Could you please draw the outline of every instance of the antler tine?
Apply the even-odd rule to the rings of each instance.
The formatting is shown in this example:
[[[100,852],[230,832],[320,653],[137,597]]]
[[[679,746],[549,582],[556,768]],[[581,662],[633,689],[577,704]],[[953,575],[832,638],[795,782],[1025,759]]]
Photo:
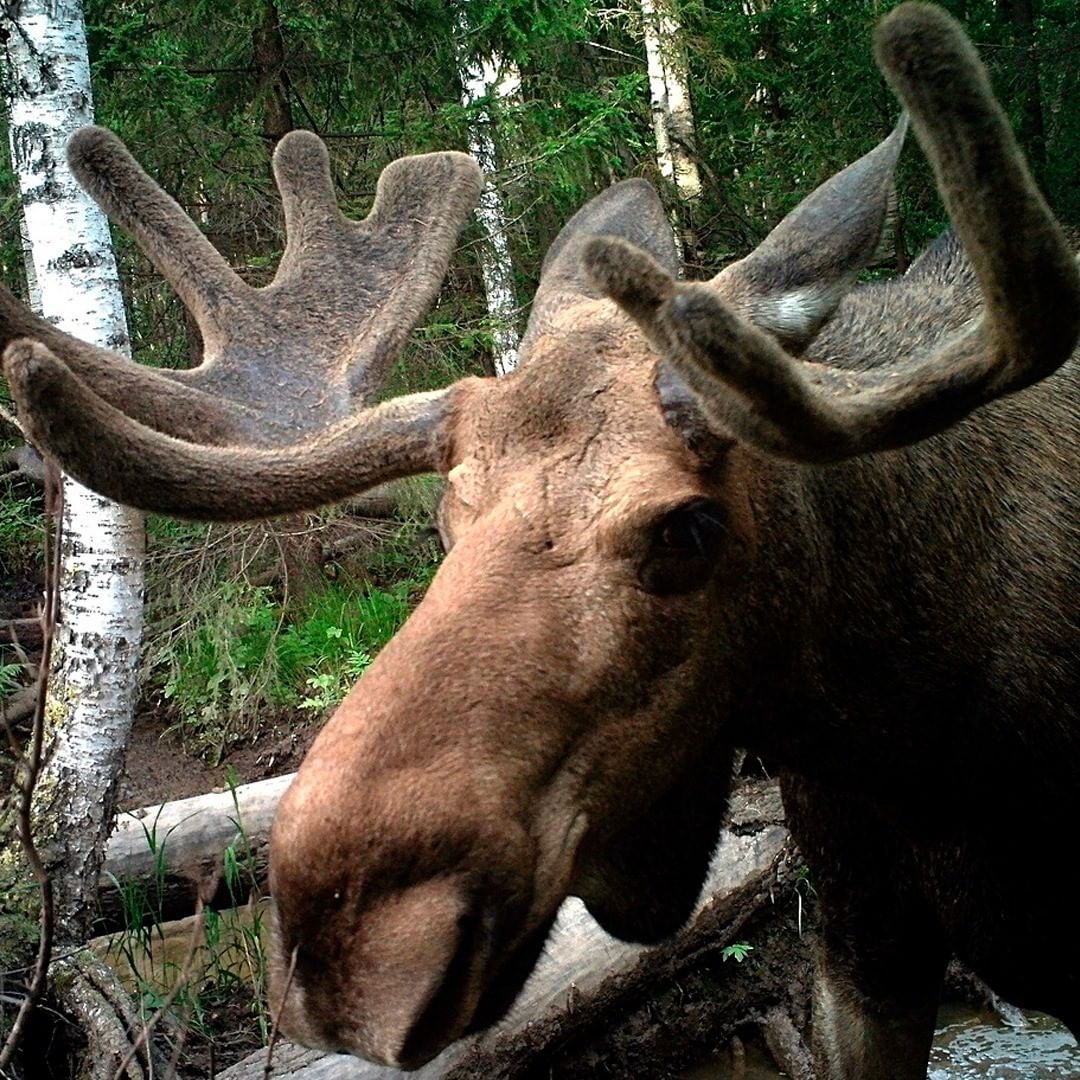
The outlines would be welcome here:
[[[122,409],[135,419],[164,432],[213,443],[223,442],[242,425],[253,423],[248,409],[216,398],[194,387],[178,385],[168,373],[126,362],[112,352],[78,340],[32,312],[5,288],[0,285],[0,351],[19,338],[32,338],[43,343],[106,401]]]
[[[163,432],[219,445],[257,427],[254,411],[244,404],[201,389],[188,372],[157,371],[132,363],[114,353],[72,338],[25,308],[5,289],[0,288],[0,350],[21,337],[37,339],[68,364],[72,371],[104,399],[137,420]],[[69,141],[68,152],[73,171],[102,207],[129,229],[197,315],[201,310],[195,296],[212,297],[217,305],[244,286],[178,207],[135,163],[118,139],[108,131],[92,127],[78,130]]]
[[[284,135],[273,153],[272,166],[275,180],[282,200],[287,236],[287,246],[277,276],[282,277],[293,260],[310,245],[316,242],[320,231],[340,231],[346,222],[337,204],[330,167],[329,155],[324,142],[311,132],[298,130]]]
[[[483,189],[483,175],[473,158],[459,152],[441,152],[412,156],[389,163],[378,179],[374,203],[367,217],[359,222],[346,218],[338,209],[326,149],[320,138],[309,132],[295,131],[280,142],[274,156],[274,173],[283,201],[288,236],[286,249],[272,286],[261,291],[277,310],[288,310],[294,334],[314,336],[334,381],[344,381],[347,396],[364,402],[374,400],[410,331],[434,300],[446,272],[458,233]],[[303,349],[308,368],[315,360],[310,342]]]
[[[281,449],[204,446],[171,437],[140,424],[100,398],[39,342],[19,341],[8,348],[4,364],[29,438],[59,459],[68,473],[97,492],[142,509],[207,520],[242,520],[313,508],[394,478],[439,468],[443,453],[444,421],[463,382],[446,390],[402,396],[350,417],[305,442]]]
[[[771,453],[803,462],[828,463],[861,454],[909,445],[942,430],[1001,393],[999,359],[976,330],[957,337],[943,350],[906,372],[850,373],[793,358],[772,336],[736,314],[707,286],[690,286],[681,290],[657,321],[655,335],[666,342],[666,354],[692,358],[693,362],[678,367],[718,425],[733,435]]]
[[[878,63],[910,111],[919,140],[931,162],[945,205],[973,264],[987,307],[986,320],[1011,370],[1002,373],[1001,392],[1018,389],[1052,372],[1070,354],[1080,330],[1080,282],[1075,257],[1031,176],[1004,113],[995,100],[984,67],[957,22],[939,9],[919,3],[906,3],[895,9],[880,23],[874,40]]]
[[[173,199],[138,165],[119,139],[107,129],[91,126],[77,130],[68,142],[68,158],[73,174],[108,215],[131,235],[196,318],[200,325],[221,323],[249,289]]]
[[[637,320],[656,348],[697,393],[706,412],[727,431],[770,452],[806,461],[823,462],[910,444],[946,428],[983,403],[1029,385],[1052,373],[1066,360],[1080,335],[1080,270],[1054,218],[1033,183],[975,52],[954,20],[936,8],[910,2],[897,8],[881,23],[877,41],[879,60],[910,112],[959,235],[970,254],[984,298],[984,312],[978,323],[917,363],[894,370],[848,371],[796,360],[772,337],[732,310],[710,285],[657,284],[657,275],[667,276],[646,254],[621,241],[601,237],[590,242],[585,253],[586,265],[599,284]]]
[[[336,207],[325,150],[316,136],[300,132],[283,141],[276,168],[291,231],[285,259],[274,283],[257,290],[242,283],[171,199],[138,167],[114,135],[94,128],[77,133],[69,150],[76,174],[107,211],[128,229],[179,293],[200,323],[205,346],[202,364],[189,370],[151,373],[110,354],[72,343],[47,326],[15,317],[7,327],[0,302],[0,337],[18,329],[38,342],[15,341],[6,348],[5,363],[30,437],[75,477],[104,494],[135,506],[190,516],[233,520],[309,508],[397,476],[437,469],[441,463],[435,451],[444,405],[454,394],[412,396],[366,409],[407,337],[437,295],[460,230],[482,189],[483,174],[468,155],[442,152],[405,159],[384,169],[369,218],[356,223],[343,217]],[[131,402],[114,392],[114,382],[135,388]]]
[[[659,355],[673,361],[682,382],[657,381],[663,405],[684,408],[682,385],[690,386],[706,414],[724,437],[742,438],[781,456],[807,457],[807,447],[800,444],[798,453],[774,414],[790,420],[790,398],[777,383],[775,364],[755,371],[756,356],[739,341],[746,336],[772,361],[778,353],[791,368],[796,364],[773,339],[730,310],[707,285],[679,285],[646,253],[619,238],[599,237],[589,240],[583,253],[585,268],[596,283],[636,321]],[[694,322],[702,324],[707,343],[734,350],[732,366],[742,378],[767,391],[753,402],[732,393],[728,384],[710,370],[710,349],[692,332],[684,332],[684,327],[663,317],[670,306],[676,306],[685,320],[688,296],[705,305],[705,317]],[[799,431],[808,425],[800,416]],[[734,344],[724,336],[734,333]],[[762,401],[770,409],[762,413]]]

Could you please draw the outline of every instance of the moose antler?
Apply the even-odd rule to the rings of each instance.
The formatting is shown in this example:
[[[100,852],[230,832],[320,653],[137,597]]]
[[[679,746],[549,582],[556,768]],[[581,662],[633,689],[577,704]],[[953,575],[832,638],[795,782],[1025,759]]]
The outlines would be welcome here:
[[[976,53],[955,20],[934,7],[911,2],[898,7],[880,23],[874,44],[878,62],[909,111],[958,234],[974,266],[985,305],[980,321],[916,364],[893,370],[855,371],[805,363],[727,304],[710,283],[679,285],[647,254],[620,240],[602,237],[591,240],[584,251],[585,265],[599,285],[639,323],[652,342],[697,395],[704,410],[722,429],[771,453],[805,461],[823,462],[906,445],[942,430],[983,403],[1021,389],[1051,374],[1068,358],[1080,334],[1080,271],[1066,240],[1032,180]]]
[[[116,136],[100,128],[84,128],[74,135],[67,150],[74,175],[106,212],[129,232],[178,294],[199,325],[205,348],[202,364],[186,372],[146,369],[68,336],[26,310],[6,291],[0,294],[0,345],[6,345],[5,368],[29,438],[74,477],[104,494],[138,507],[203,518],[240,519],[311,507],[393,477],[432,468],[437,460],[439,431],[449,392],[409,395],[374,407],[370,405],[408,334],[436,297],[459,231],[482,189],[482,174],[471,157],[450,151],[397,160],[382,172],[371,212],[363,222],[349,221],[337,207],[324,143],[309,132],[292,132],[279,143],[272,165],[285,210],[287,246],[272,284],[257,290],[242,281],[173,200],[139,167]]]

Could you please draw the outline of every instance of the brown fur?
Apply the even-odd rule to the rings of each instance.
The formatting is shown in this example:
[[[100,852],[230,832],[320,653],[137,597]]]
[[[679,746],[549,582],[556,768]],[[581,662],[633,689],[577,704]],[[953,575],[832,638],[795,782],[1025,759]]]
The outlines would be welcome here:
[[[900,133],[809,198],[742,265],[704,285],[679,285],[660,202],[639,183],[618,185],[575,215],[549,257],[518,371],[504,380],[465,380],[430,402],[380,405],[313,441],[304,452],[195,447],[132,425],[42,346],[13,345],[8,360],[21,406],[65,463],[86,457],[61,424],[87,410],[79,438],[102,437],[100,475],[135,499],[224,516],[230,495],[265,513],[282,501],[343,495],[347,457],[363,483],[387,471],[436,466],[448,477],[440,524],[451,548],[422,605],[370,668],[318,737],[280,808],[272,840],[274,1001],[292,1038],[411,1068],[505,1012],[534,964],[562,898],[576,892],[611,932],[646,941],[675,929],[691,910],[725,811],[734,745],[766,755],[783,769],[787,817],[810,864],[826,922],[816,995],[813,1043],[826,1080],[923,1077],[943,965],[953,950],[1002,992],[1080,1027],[1080,948],[1067,933],[1080,869],[1060,857],[1058,835],[1080,821],[1076,763],[1080,758],[1080,511],[1075,492],[1080,440],[1080,364],[1067,360],[1080,320],[1075,261],[1026,175],[968,44],[947,16],[907,4],[886,19],[878,49],[936,166],[969,263],[955,237],[942,238],[899,280],[849,288],[884,223]]]

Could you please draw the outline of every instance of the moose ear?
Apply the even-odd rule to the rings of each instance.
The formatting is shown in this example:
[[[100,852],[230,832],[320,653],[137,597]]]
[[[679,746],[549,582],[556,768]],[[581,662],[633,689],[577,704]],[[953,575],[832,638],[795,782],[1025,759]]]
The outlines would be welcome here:
[[[678,276],[679,260],[670,224],[660,199],[654,188],[644,179],[632,179],[617,183],[595,197],[576,212],[559,233],[546,255],[521,351],[525,356],[527,346],[538,337],[562,308],[578,300],[605,296],[585,272],[581,257],[582,248],[589,239],[598,236],[614,236],[628,241],[648,252],[671,276]]]
[[[728,303],[760,328],[770,332],[787,345],[800,349],[812,338],[877,251],[894,199],[893,176],[909,122],[905,112],[891,135],[877,147],[818,187],[778,224],[750,255],[724,269],[712,282]]]
[[[581,897],[590,913],[605,931],[620,939],[649,945],[673,934],[687,923],[699,898],[727,811],[731,772],[715,754],[701,754],[699,766],[681,776],[676,786],[659,800],[648,813],[608,840],[601,849],[584,859],[572,891]]]

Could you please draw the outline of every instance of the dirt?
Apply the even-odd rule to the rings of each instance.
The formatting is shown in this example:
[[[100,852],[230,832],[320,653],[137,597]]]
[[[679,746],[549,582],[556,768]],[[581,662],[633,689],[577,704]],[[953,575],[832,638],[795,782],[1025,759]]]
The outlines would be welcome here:
[[[291,772],[297,768],[324,722],[304,712],[278,722],[263,732],[257,740],[237,745],[229,751],[218,766],[211,766],[185,748],[180,738],[169,730],[169,719],[156,712],[142,712],[136,719],[128,750],[118,809],[124,810],[173,801],[228,788],[230,774],[239,785]]]

